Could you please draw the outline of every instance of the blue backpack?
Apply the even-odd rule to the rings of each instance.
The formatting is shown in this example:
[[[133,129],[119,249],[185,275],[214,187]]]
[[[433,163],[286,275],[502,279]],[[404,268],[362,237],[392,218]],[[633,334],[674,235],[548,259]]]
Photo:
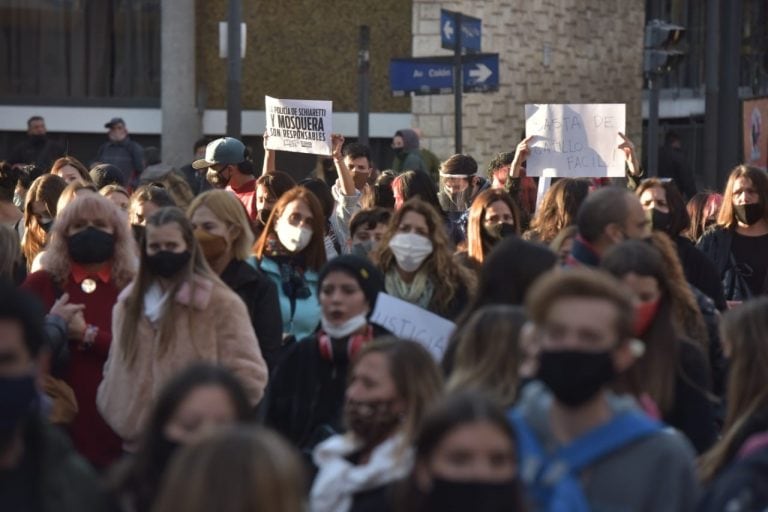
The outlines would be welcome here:
[[[638,412],[627,412],[616,415],[611,421],[586,433],[566,446],[562,447],[549,456],[545,453],[532,430],[528,427],[519,410],[513,409],[509,414],[509,418],[517,433],[518,439],[521,477],[529,493],[536,503],[538,510],[549,512],[589,512],[590,508],[581,486],[579,478],[581,471],[602,457],[637,440],[650,436],[662,430],[663,425]]]

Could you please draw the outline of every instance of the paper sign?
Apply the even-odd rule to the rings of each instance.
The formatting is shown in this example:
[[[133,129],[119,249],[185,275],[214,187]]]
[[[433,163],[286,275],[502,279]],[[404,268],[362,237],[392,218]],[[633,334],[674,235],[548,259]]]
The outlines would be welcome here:
[[[744,163],[763,169],[768,169],[768,98],[745,100],[743,103],[743,129]]]
[[[618,147],[623,141],[618,132],[625,133],[625,104],[526,104],[525,108],[526,120],[526,136],[534,136],[529,144],[531,152],[527,160],[526,172],[528,176],[565,177],[625,177],[625,153]]]
[[[265,95],[266,125],[268,134],[267,149],[321,155],[331,155],[332,113],[332,102],[328,101],[298,100],[280,100]]]
[[[379,293],[377,297],[376,306],[371,317],[371,321],[385,328],[398,337],[415,341],[419,343],[427,349],[437,361],[441,360],[448,344],[449,339],[455,328],[454,323],[415,305],[384,293]]]

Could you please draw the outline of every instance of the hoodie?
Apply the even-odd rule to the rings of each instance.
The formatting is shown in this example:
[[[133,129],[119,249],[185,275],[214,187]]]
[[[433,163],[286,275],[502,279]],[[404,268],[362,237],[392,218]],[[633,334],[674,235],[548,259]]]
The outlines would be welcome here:
[[[399,173],[409,170],[420,171],[428,173],[427,167],[422,159],[419,147],[419,138],[415,131],[410,129],[403,129],[396,132],[394,136],[400,136],[403,140],[404,145],[401,153],[397,153],[392,165],[392,169]]]
[[[699,491],[695,473],[694,460],[695,454],[686,440],[676,431],[666,429],[657,433],[633,442],[595,462],[582,472],[580,481],[585,495],[593,511],[643,510],[664,511],[690,511],[695,506]],[[552,403],[552,395],[542,382],[535,381],[525,387],[520,401],[517,406],[529,428],[534,432],[542,448],[550,454],[560,447],[551,430],[549,413]],[[615,414],[639,408],[631,397],[608,394],[609,405]]]

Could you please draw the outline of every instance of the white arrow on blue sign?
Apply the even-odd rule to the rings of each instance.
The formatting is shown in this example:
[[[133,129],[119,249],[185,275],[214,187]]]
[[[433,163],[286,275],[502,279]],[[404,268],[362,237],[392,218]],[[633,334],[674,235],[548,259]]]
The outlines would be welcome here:
[[[393,95],[400,96],[408,94],[423,95],[453,93],[453,68],[452,57],[422,57],[407,59],[393,59],[390,63],[390,82]],[[499,89],[499,54],[478,54],[464,57],[462,66],[463,92],[491,92]]]
[[[482,23],[481,19],[462,14],[461,31],[462,37],[461,41],[462,51],[473,52],[480,52],[481,48]],[[456,36],[455,17],[456,13],[449,10],[441,9],[440,13],[441,41],[441,48],[454,50]]]

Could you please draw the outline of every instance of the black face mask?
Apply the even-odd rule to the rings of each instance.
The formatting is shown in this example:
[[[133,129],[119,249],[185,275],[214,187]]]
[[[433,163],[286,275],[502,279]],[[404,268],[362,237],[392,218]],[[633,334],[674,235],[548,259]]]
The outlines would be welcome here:
[[[220,189],[225,189],[231,179],[225,177],[222,173],[224,171],[218,171],[212,168],[209,168],[206,173],[206,178],[209,183],[215,188]]]
[[[268,220],[271,213],[271,210],[265,209],[263,209],[258,211],[258,221],[261,225],[265,226]]]
[[[663,212],[655,208],[654,208],[649,211],[649,218],[653,230],[669,233],[671,228],[671,214],[667,212]]]
[[[91,226],[67,238],[68,249],[70,257],[73,261],[79,264],[86,264],[103,263],[110,259],[114,255],[115,243],[114,235]]]
[[[185,251],[178,253],[167,251],[160,251],[153,255],[146,255],[146,262],[149,272],[154,275],[165,278],[171,278],[187,265],[191,257],[190,251]]]
[[[132,224],[131,229],[134,239],[140,247],[143,245],[143,241],[145,236],[146,228],[144,225],[138,224]]]
[[[764,211],[763,206],[759,203],[751,203],[753,204],[733,205],[734,214],[737,220],[742,223],[750,226],[753,225],[763,218]]]
[[[553,351],[545,350],[540,353],[537,377],[551,390],[557,400],[564,405],[570,407],[579,407],[593,398],[601,389],[612,381],[616,374],[611,351],[591,352],[575,350]]]
[[[28,137],[32,144],[35,145],[41,145],[45,143],[47,139],[47,135],[29,135]]]
[[[163,434],[157,447],[156,457],[155,460],[157,464],[157,469],[162,473],[166,468],[172,457],[179,449],[182,446],[180,442],[170,440]]]
[[[457,481],[434,478],[431,488],[426,497],[424,510],[428,512],[516,512],[521,507],[518,484],[516,480],[495,483],[467,481]]]
[[[509,236],[515,235],[515,226],[511,224],[503,222],[505,223],[501,223],[490,225],[484,225],[484,230],[487,234],[488,238],[492,241],[498,241]]]

